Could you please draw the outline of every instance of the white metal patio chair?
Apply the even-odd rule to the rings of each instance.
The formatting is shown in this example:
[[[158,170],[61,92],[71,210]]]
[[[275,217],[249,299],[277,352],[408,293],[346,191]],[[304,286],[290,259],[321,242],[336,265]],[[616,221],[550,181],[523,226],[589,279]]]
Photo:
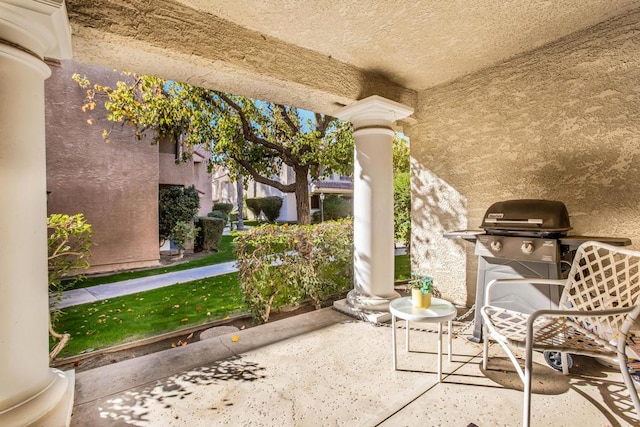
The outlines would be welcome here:
[[[590,241],[579,246],[567,280],[533,279],[517,279],[495,280],[488,284],[482,310],[484,336],[483,369],[487,370],[488,348],[489,337],[498,342],[508,355],[524,385],[523,426],[529,426],[531,405],[532,350],[561,352],[563,373],[568,374],[567,353],[610,358],[618,362],[620,370],[636,411],[636,418],[640,417],[640,401],[634,384],[627,369],[627,336],[640,311],[640,253],[596,242]],[[503,285],[516,286],[525,283],[541,283],[563,286],[558,310],[540,310],[526,314],[490,305],[492,288]],[[525,349],[524,372],[511,348],[516,347]]]

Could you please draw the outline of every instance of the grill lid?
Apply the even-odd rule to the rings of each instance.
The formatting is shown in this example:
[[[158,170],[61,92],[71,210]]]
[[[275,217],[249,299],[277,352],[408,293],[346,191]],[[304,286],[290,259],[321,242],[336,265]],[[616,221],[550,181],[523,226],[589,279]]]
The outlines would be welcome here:
[[[564,203],[557,201],[534,199],[522,199],[497,202],[491,205],[486,212],[480,228],[484,229],[486,233],[503,234],[511,234],[564,235],[571,229],[568,212]]]

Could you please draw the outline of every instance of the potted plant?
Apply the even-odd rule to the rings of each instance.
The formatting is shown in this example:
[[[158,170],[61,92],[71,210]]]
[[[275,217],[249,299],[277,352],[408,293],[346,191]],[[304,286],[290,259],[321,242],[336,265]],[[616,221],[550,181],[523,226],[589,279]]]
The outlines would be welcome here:
[[[419,308],[429,308],[431,304],[431,300],[433,289],[433,278],[429,276],[420,275],[416,273],[412,273],[412,277],[408,284],[408,288],[411,289],[413,306]]]

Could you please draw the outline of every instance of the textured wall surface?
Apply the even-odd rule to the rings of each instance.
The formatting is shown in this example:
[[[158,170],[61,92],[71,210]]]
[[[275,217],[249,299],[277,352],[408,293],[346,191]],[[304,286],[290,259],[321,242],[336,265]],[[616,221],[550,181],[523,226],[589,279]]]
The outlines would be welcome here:
[[[411,138],[414,236],[412,250],[413,268],[431,272],[446,295],[460,303],[472,304],[475,292],[476,261],[471,244],[442,238],[442,232],[458,229],[477,228],[486,209],[495,201],[520,198],[560,199],[567,205],[573,226],[571,234],[631,237],[635,249],[640,247],[640,14],[637,10],[565,38],[504,63],[420,94],[416,116],[418,123],[406,130]]]
[[[276,37],[251,30],[202,10],[194,3],[169,0],[132,0],[125,2],[114,0],[67,0],[67,7],[73,30],[74,58],[79,61],[134,71],[261,99],[328,113],[361,98],[376,94],[407,103],[415,102],[415,93],[391,81],[379,69],[363,70],[353,65],[338,61],[327,55],[284,42]],[[286,27],[294,17],[282,13]]]
[[[48,205],[48,213],[83,213],[93,228],[94,234],[91,256],[92,272],[157,264],[159,259],[158,240],[158,148],[145,142],[135,143],[131,130],[116,125],[109,144],[101,137],[102,129],[111,125],[106,121],[104,108],[98,105],[91,115],[96,119],[92,126],[85,121],[91,116],[80,111],[86,92],[70,79],[73,73],[85,74],[92,82],[99,81],[103,84],[114,81],[118,75],[106,69],[69,62],[51,66],[53,74],[46,82],[47,189],[51,192]]]

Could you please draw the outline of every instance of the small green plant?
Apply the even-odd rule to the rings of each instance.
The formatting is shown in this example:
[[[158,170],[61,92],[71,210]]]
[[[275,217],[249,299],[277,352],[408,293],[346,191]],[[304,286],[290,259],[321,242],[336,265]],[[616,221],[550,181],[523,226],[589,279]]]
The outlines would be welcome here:
[[[172,238],[175,243],[181,250],[185,250],[185,243],[191,240],[191,241],[195,240],[198,230],[193,224],[192,222],[182,221],[178,221],[174,227],[172,231]]]
[[[407,285],[409,289],[419,289],[424,296],[428,293],[433,293],[433,278],[430,276],[421,275],[415,272],[412,272],[411,275],[412,276]]]
[[[71,215],[63,214],[53,214],[48,217],[46,222],[48,234],[47,242],[48,250],[48,280],[49,292],[54,301],[59,302],[62,298],[62,292],[76,281],[69,282],[61,279],[89,268],[89,259],[92,242],[92,232],[91,225],[87,222],[82,214]],[[50,353],[50,360],[53,360],[66,345],[70,338],[70,334],[61,334],[55,331],[54,327],[62,314],[61,310],[56,308],[55,303],[50,309],[49,330],[52,340],[59,340]]]

